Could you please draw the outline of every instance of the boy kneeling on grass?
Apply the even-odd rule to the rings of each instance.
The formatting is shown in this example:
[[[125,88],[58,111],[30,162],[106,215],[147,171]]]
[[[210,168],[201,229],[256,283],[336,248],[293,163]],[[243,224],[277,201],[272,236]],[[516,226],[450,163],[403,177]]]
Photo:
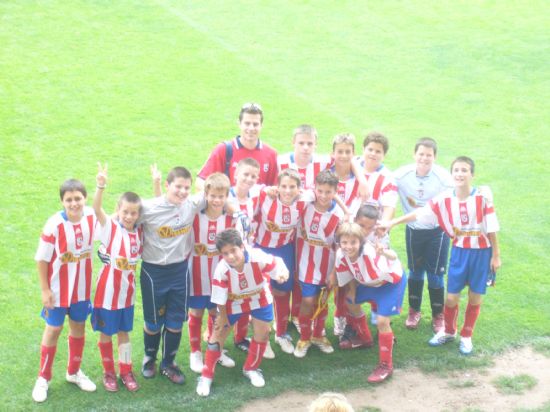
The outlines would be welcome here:
[[[288,279],[288,270],[281,258],[275,257],[255,248],[245,248],[241,235],[236,229],[227,229],[216,236],[216,246],[224,259],[218,263],[212,281],[211,302],[217,304],[218,314],[215,321],[214,331],[208,342],[202,375],[199,379],[196,390],[197,394],[201,396],[209,396],[216,364],[221,355],[224,343],[231,330],[231,326],[242,316],[252,315],[254,334],[243,369],[244,376],[248,378],[254,387],[263,387],[265,383],[261,370],[259,369],[269,336],[270,324],[273,319],[272,295],[270,291],[269,277],[281,283]]]

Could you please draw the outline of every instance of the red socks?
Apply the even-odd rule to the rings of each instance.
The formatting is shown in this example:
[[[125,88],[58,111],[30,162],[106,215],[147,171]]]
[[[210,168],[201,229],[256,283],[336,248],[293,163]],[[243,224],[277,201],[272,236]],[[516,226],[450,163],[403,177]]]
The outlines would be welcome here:
[[[300,315],[300,309],[302,297],[301,291],[301,287],[297,279],[294,283],[293,287],[292,296],[292,302],[291,313],[292,317],[298,319]]]
[[[213,379],[216,364],[221,355],[221,351],[217,350],[207,349],[205,355],[202,373],[202,377]]]
[[[465,314],[464,324],[460,334],[463,337],[472,337],[476,321],[479,315],[480,311],[480,305],[472,305],[468,303]]]
[[[266,345],[267,347],[267,342],[258,342],[254,339],[252,339],[249,349],[247,357],[244,364],[243,369],[249,371],[258,369],[262,361],[263,355],[265,351]]]
[[[188,325],[189,335],[189,340],[191,352],[201,351],[201,338],[202,318],[197,317],[189,313]]]
[[[56,352],[56,346],[46,347],[48,346],[41,345],[41,355],[39,375],[48,381],[50,381],[52,377],[52,367]]]
[[[311,339],[312,332],[311,321],[311,315],[300,315],[299,317],[300,329],[300,339],[304,341],[307,341]]]
[[[76,338],[70,335],[68,339],[69,347],[69,357],[67,369],[67,373],[70,375],[77,373],[80,368],[84,346],[85,341],[85,337]]]
[[[444,307],[445,328],[445,332],[448,334],[455,335],[457,328],[457,320],[459,308],[458,304],[453,308],[451,308],[446,305]]]
[[[112,341],[107,342],[98,342],[98,346],[100,351],[101,358],[105,374],[106,373],[116,374],[115,373],[113,354],[113,350]]]
[[[335,308],[334,317],[344,317],[347,315],[346,294],[345,288],[341,288],[339,287],[335,296],[334,300],[335,304]]]
[[[277,336],[281,336],[287,333],[288,324],[288,320],[290,312],[290,294],[286,294],[282,296],[276,295],[274,296],[275,304],[275,316],[276,318]]]
[[[394,338],[393,332],[387,332],[385,333],[379,333],[379,353],[380,363],[386,363],[390,369],[393,367],[392,357],[392,353]]]
[[[313,332],[313,336],[316,338],[320,338],[323,336],[323,332],[325,328],[326,319],[328,314],[328,307],[324,307],[326,308],[322,309],[316,318],[314,322]]]
[[[350,319],[352,328],[356,331],[361,340],[368,342],[372,342],[373,340],[372,336],[367,323],[365,314],[363,312],[360,317],[356,317],[350,316],[349,319]]]
[[[246,337],[248,333],[248,327],[250,319],[249,320],[250,316],[249,314],[243,314],[235,324],[234,327],[234,341],[235,343],[243,341]]]

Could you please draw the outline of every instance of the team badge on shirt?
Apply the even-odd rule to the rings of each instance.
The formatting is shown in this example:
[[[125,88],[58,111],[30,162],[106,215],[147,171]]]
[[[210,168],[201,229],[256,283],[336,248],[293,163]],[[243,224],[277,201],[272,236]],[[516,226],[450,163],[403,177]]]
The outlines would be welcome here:
[[[238,276],[239,286],[241,290],[248,288],[248,282],[245,276],[245,273],[243,272],[241,273],[239,273]]]
[[[469,223],[469,219],[467,207],[466,203],[461,203],[459,207],[460,214],[460,218],[462,225],[467,224]]]

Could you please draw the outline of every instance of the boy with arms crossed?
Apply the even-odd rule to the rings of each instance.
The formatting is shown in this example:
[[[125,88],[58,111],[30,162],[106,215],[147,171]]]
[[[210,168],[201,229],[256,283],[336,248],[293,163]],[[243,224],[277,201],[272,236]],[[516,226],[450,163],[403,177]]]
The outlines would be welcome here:
[[[242,316],[250,314],[253,322],[254,334],[243,369],[243,373],[255,387],[263,387],[266,383],[259,368],[269,335],[270,323],[273,319],[272,297],[269,284],[270,278],[280,283],[288,280],[288,271],[281,259],[267,254],[256,248],[248,248],[244,246],[240,233],[234,229],[228,229],[217,236],[216,245],[223,258],[217,266],[214,274],[211,301],[219,306],[213,334],[209,340],[202,375],[198,382],[196,390],[199,396],[209,396],[217,360],[220,356],[225,340],[231,329],[230,327]]]
[[[49,218],[42,232],[35,258],[37,265],[43,305],[42,316],[46,323],[41,343],[41,357],[39,375],[31,395],[35,402],[43,402],[47,399],[49,382],[52,377],[52,367],[57,347],[58,339],[62,331],[66,315],[69,315],[69,359],[66,376],[66,381],[76,384],[82,391],[91,392],[96,391],[96,386],[80,369],[85,339],[85,322],[91,310],[90,296],[92,272],[92,253],[96,218],[91,208],[85,206],[87,193],[83,184],[74,178],[64,182],[60,188],[60,198],[64,209]]]
[[[96,179],[97,187],[93,202],[93,207],[99,224],[98,231],[100,240],[110,258],[109,263],[105,263],[98,277],[94,301],[94,308],[92,314],[92,328],[100,333],[98,345],[104,370],[103,383],[105,390],[112,392],[119,391],[114,364],[113,354],[112,335],[117,334],[118,345],[120,378],[125,387],[132,392],[137,391],[139,387],[132,370],[131,349],[129,334],[133,327],[135,291],[135,270],[141,254],[142,244],[142,237],[141,228],[136,226],[141,210],[141,201],[138,195],[132,192],[123,193],[118,201],[115,220],[106,214],[102,208],[103,192],[107,185],[107,165],[103,166],[99,164],[99,169]]]
[[[381,228],[389,229],[396,224],[411,222],[417,219],[422,222],[436,222],[453,241],[448,273],[447,296],[444,308],[445,328],[437,332],[429,342],[430,346],[439,346],[456,339],[460,293],[465,286],[469,285],[468,300],[460,342],[459,349],[462,354],[469,355],[473,349],[472,337],[475,324],[480,311],[482,296],[486,293],[487,281],[491,272],[496,272],[501,266],[500,253],[497,238],[499,227],[492,200],[492,193],[488,187],[484,187],[482,191],[472,186],[474,171],[474,161],[470,158],[463,155],[454,160],[451,166],[451,173],[454,184],[454,190],[445,191],[428,202],[425,206],[397,219],[380,224]]]
[[[449,247],[449,238],[436,222],[426,224],[416,221],[406,224],[406,244],[409,272],[408,288],[409,310],[405,325],[408,329],[417,329],[421,316],[421,307],[424,284],[424,274],[427,274],[428,286],[432,315],[432,327],[435,334],[444,328],[443,306],[444,300],[444,275],[446,270]],[[415,163],[401,167],[394,173],[404,214],[408,214],[423,206],[430,200],[442,192],[452,187],[451,175],[446,169],[434,163],[437,153],[437,145],[435,140],[426,137],[417,141],[414,151]]]

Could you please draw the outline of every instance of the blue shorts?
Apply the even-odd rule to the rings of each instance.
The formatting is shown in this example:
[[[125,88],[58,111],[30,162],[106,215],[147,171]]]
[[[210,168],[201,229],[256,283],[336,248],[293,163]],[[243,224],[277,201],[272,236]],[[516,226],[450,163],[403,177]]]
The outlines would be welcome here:
[[[403,276],[398,284],[388,283],[379,287],[370,287],[362,285],[358,285],[356,290],[355,303],[360,304],[368,301],[376,303],[377,307],[377,314],[383,316],[390,316],[399,315],[401,311],[405,289],[407,282],[407,274],[403,272]]]
[[[49,326],[58,327],[64,324],[65,317],[68,313],[70,319],[76,322],[85,322],[88,316],[91,312],[91,303],[88,299],[87,301],[82,301],[72,304],[68,308],[60,307],[55,307],[52,309],[43,308],[41,312],[41,316]]]
[[[288,280],[280,284],[276,280],[271,279],[271,287],[276,290],[284,292],[288,292],[292,291],[294,282],[295,264],[295,244],[294,242],[283,246],[279,248],[270,248],[264,247],[257,245],[260,249],[269,254],[282,258],[289,272],[289,276]]]
[[[152,332],[160,331],[163,325],[169,328],[177,330],[182,329],[183,323],[187,320],[188,302],[187,288],[188,282],[187,259],[185,261],[167,265],[158,265],[145,262],[142,262],[140,277],[144,320],[148,329]]]
[[[211,302],[211,296],[207,295],[209,296],[201,295],[203,296],[190,296],[189,299],[189,308],[196,309],[206,309],[208,310],[213,309],[217,307],[217,305]]]
[[[311,297],[316,296],[320,294],[322,288],[326,286],[322,285],[319,285],[311,284],[300,281],[300,285],[303,297]]]
[[[406,246],[410,279],[415,280],[423,280],[427,271],[429,287],[436,288],[442,288],[444,285],[443,277],[446,271],[450,240],[448,236],[440,228],[428,229],[411,229],[408,225],[406,228]]]
[[[448,293],[459,294],[467,284],[472,292],[482,295],[486,293],[487,281],[490,271],[490,263],[492,255],[492,248],[480,249],[466,249],[453,246],[451,250],[451,254],[449,266],[447,289]]]
[[[273,321],[273,305],[269,303],[269,305],[247,312],[242,313],[238,314],[233,314],[228,316],[228,320],[231,326],[235,324],[243,315],[250,315],[254,318],[265,322],[269,322]]]
[[[111,336],[119,332],[129,332],[133,330],[134,309],[133,305],[129,307],[116,310],[112,310],[101,308],[93,308],[92,312],[91,321],[92,327],[94,331],[99,331],[106,335]]]

